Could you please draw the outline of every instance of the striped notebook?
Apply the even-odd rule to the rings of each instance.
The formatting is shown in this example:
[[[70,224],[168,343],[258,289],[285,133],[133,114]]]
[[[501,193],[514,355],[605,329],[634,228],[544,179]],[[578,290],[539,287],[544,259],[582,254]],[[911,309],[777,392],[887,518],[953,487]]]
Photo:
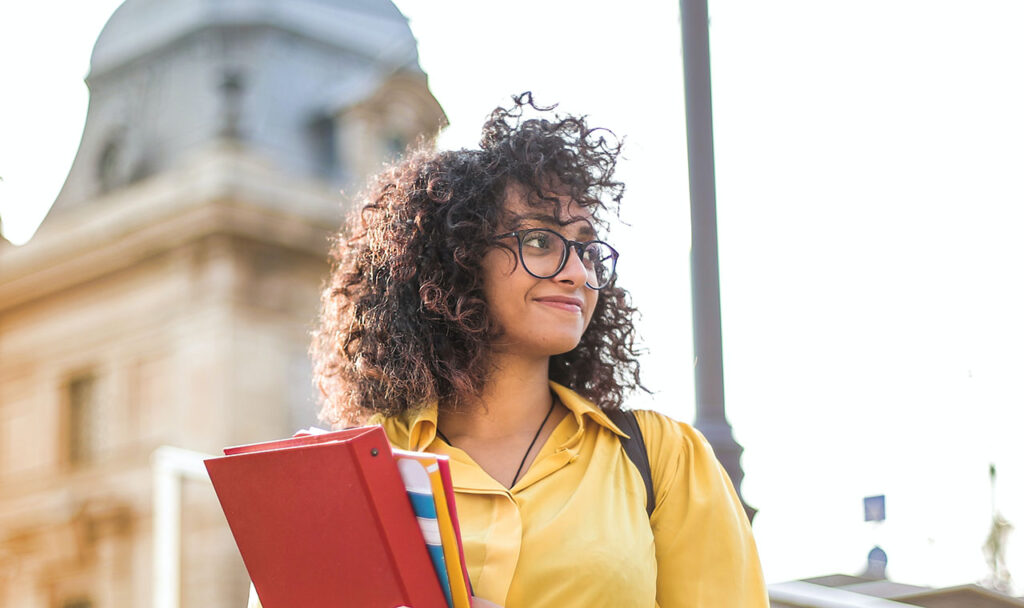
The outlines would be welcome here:
[[[450,475],[448,468],[447,456],[402,450],[392,448],[393,454],[411,502],[449,608],[470,608],[470,584],[461,545],[461,541]]]

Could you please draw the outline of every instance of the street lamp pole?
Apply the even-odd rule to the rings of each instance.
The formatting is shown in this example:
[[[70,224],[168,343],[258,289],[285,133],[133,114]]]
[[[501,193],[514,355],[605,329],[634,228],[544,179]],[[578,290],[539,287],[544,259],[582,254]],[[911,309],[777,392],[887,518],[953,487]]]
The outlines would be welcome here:
[[[718,458],[728,473],[751,521],[757,510],[744,503],[739,485],[744,475],[739,462],[743,449],[733,438],[731,427],[725,416],[716,203],[707,0],[679,0],[681,10],[686,123],[691,219],[691,282],[695,363],[696,411],[695,425],[710,442]]]

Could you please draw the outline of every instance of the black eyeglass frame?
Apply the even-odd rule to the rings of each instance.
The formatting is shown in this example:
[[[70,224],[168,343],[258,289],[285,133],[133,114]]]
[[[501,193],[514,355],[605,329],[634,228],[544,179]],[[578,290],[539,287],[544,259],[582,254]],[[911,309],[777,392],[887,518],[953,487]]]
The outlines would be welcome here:
[[[556,276],[563,270],[569,258],[570,249],[574,250],[583,262],[583,254],[586,248],[594,242],[607,247],[611,252],[612,265],[607,280],[603,285],[596,287],[587,281],[586,286],[595,290],[600,290],[610,285],[614,278],[619,252],[607,242],[599,240],[594,240],[583,242],[576,241],[565,237],[556,231],[548,228],[529,228],[531,229],[518,230],[494,236],[496,240],[511,237],[516,237],[518,245],[518,260],[526,272],[535,278],[546,279]],[[564,244],[562,258],[555,271],[548,275],[540,275],[533,272],[524,261],[523,250],[523,235],[532,232],[543,232],[551,234],[562,240]]]

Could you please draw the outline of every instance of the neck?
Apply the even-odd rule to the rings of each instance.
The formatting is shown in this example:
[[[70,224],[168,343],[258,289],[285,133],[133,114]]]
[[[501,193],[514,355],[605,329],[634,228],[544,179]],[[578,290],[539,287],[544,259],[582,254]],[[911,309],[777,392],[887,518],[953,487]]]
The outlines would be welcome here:
[[[526,435],[534,436],[538,426],[551,407],[553,399],[548,382],[548,358],[530,359],[496,353],[494,357],[495,366],[482,393],[477,399],[456,411],[439,411],[438,427],[442,429],[446,436],[456,442],[461,438],[467,436],[479,439],[503,439]]]

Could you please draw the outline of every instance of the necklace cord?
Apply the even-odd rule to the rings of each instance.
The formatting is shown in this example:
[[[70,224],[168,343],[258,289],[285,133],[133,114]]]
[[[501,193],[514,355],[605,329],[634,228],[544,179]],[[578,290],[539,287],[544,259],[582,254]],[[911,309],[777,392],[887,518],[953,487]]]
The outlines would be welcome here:
[[[553,398],[551,404],[547,413],[539,428],[538,428],[521,461],[510,486],[513,487],[517,481],[528,456],[535,444],[552,413],[555,407],[557,400]],[[439,428],[435,426],[435,433],[446,443],[451,446],[451,442],[443,433]]]
[[[552,398],[552,402],[546,415],[528,447],[522,459],[510,486],[510,488],[515,486],[516,481],[517,481],[528,456],[542,431],[555,407],[556,400]]]

